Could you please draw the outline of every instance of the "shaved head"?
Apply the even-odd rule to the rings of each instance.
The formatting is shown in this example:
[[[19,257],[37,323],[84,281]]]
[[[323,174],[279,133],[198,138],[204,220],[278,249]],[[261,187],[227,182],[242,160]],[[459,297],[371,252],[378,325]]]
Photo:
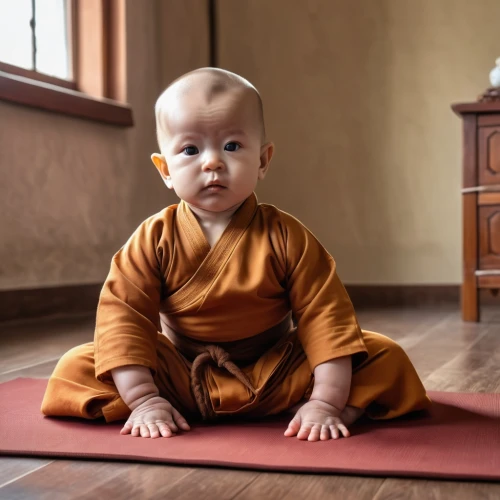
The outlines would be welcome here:
[[[197,102],[208,105],[220,97],[229,96],[232,98],[228,102],[232,105],[237,106],[250,103],[255,115],[256,125],[260,130],[263,144],[265,140],[265,130],[262,100],[256,88],[244,78],[232,72],[216,68],[200,68],[184,75],[172,82],[160,96],[155,104],[155,111],[158,143],[161,148],[167,134],[169,124],[176,112],[182,99],[197,99]]]
[[[203,68],[191,72],[174,81],[160,96],[155,107],[157,134],[160,152],[152,154],[152,160],[167,187],[174,190],[178,197],[185,201],[201,221],[208,213],[219,214],[233,213],[254,191],[258,181],[265,178],[274,150],[274,144],[265,141],[264,123],[261,99],[255,87],[242,77],[224,70],[213,68]]]

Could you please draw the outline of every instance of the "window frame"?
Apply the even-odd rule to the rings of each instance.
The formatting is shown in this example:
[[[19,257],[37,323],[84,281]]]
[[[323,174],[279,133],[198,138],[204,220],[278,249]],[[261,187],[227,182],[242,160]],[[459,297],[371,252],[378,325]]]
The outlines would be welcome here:
[[[68,18],[72,21],[70,47],[73,64],[73,81],[64,80],[33,71],[0,62],[0,100],[58,113],[123,127],[133,126],[132,109],[126,102],[125,0],[68,0],[70,13]]]

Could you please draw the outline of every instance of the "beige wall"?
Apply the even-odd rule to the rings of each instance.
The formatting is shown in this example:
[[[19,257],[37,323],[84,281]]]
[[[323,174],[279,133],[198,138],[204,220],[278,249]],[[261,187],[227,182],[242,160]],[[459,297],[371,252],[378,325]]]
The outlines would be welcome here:
[[[167,81],[189,70],[208,63],[208,51],[204,0],[127,0],[128,94],[134,112],[135,128],[123,129],[0,102],[0,204],[0,289],[40,287],[55,285],[103,282],[108,270],[110,257],[126,240],[140,221],[176,200],[162,183],[149,158],[156,149],[153,108],[156,97]],[[192,42],[181,43],[184,37]]]
[[[461,123],[449,108],[452,102],[474,100],[489,84],[487,76],[500,52],[499,28],[500,4],[497,0],[351,0],[219,0],[219,64],[248,78],[260,89],[265,104],[269,134],[277,148],[272,171],[258,191],[260,200],[272,203],[295,215],[310,227],[336,258],[342,279],[348,283],[459,283],[461,279]]]
[[[460,122],[448,108],[451,102],[473,100],[488,84],[487,75],[500,51],[498,28],[500,4],[497,0],[298,0],[219,0],[219,65],[248,77],[261,91],[266,105],[268,132],[278,148],[270,175],[258,190],[260,198],[296,215],[317,234],[338,261],[341,276],[346,283],[454,283],[460,282],[461,229],[460,198]],[[140,221],[176,199],[164,189],[148,157],[156,149],[152,108],[158,93],[169,81],[190,69],[208,64],[206,0],[128,0],[128,88],[136,124],[133,129],[122,129],[0,102],[0,289],[101,282],[107,273],[110,258]]]

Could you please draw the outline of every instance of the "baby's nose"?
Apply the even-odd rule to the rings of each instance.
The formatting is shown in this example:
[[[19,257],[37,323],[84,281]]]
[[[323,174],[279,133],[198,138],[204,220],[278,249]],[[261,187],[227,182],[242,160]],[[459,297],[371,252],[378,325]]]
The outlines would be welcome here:
[[[223,167],[224,165],[222,160],[220,156],[216,153],[207,153],[204,158],[203,165],[203,170],[211,171],[212,170],[217,170]]]

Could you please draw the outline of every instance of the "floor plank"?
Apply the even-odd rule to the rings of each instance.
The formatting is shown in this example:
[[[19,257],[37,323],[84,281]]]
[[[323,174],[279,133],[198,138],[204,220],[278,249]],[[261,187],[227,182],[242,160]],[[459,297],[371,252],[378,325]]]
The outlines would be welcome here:
[[[197,468],[196,470],[173,485],[167,485],[150,497],[156,500],[160,500],[164,498],[170,498],[178,500],[208,499],[221,500],[231,500],[255,480],[258,476],[260,472],[237,470]]]
[[[261,473],[255,480],[240,493],[234,497],[234,500],[251,500],[263,498],[277,500],[293,499],[322,500],[326,498],[336,498],[346,500],[365,500],[373,499],[375,495],[384,482],[384,478],[361,478],[353,476],[319,475],[289,474],[277,473]]]
[[[424,381],[434,372],[450,362],[456,357],[467,351],[474,350],[474,345],[480,341],[489,332],[498,329],[498,325],[490,324],[481,324],[463,323],[457,313],[447,316],[445,320],[437,321],[436,325],[420,335],[412,335],[411,344],[404,345],[404,342],[400,342],[405,349],[420,376]],[[430,390],[440,390],[439,387],[425,385]]]
[[[489,500],[498,500],[500,497],[500,483],[476,482],[444,481],[431,480],[388,479],[384,483],[373,500],[398,500],[402,499],[409,500],[447,500],[451,499],[456,500],[470,500],[474,499]]]
[[[160,465],[118,463],[110,462],[96,462],[59,460],[0,489],[0,498],[19,499],[76,499],[109,498],[116,500],[135,498],[159,499],[172,498],[177,500],[201,498],[205,499],[212,498],[219,500],[231,499],[250,482],[254,480],[258,473],[249,471],[228,471],[220,469],[198,469]]]
[[[10,482],[36,470],[46,466],[54,461],[49,459],[34,458],[0,457],[0,488]]]
[[[443,391],[466,392],[483,392],[496,393],[500,392],[500,350],[495,350],[491,352],[480,352],[473,350],[468,350],[457,355],[451,360],[436,370],[424,380],[424,384],[429,390],[434,389]]]
[[[55,367],[59,358],[59,356],[51,360],[33,365],[27,368],[13,369],[4,373],[0,373],[0,383],[6,382],[10,380],[13,380],[19,377],[40,378],[49,378]]]
[[[0,373],[4,373],[12,370],[30,366],[51,360],[61,355],[72,347],[87,342],[92,341],[95,322],[95,316],[86,315],[67,318],[41,320],[25,322],[12,322],[0,324]]]

